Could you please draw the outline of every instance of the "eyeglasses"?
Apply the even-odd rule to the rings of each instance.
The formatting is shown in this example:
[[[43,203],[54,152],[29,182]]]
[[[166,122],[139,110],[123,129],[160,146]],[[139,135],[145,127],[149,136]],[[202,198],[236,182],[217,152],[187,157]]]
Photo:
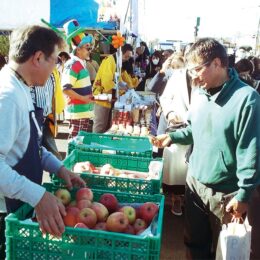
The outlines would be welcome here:
[[[82,46],[82,48],[86,49],[88,51],[92,51],[93,47],[91,46]]]
[[[191,77],[196,77],[200,74],[199,73],[203,68],[204,67],[210,64],[211,62],[212,61],[208,61],[202,64],[186,70],[188,71],[188,72]]]

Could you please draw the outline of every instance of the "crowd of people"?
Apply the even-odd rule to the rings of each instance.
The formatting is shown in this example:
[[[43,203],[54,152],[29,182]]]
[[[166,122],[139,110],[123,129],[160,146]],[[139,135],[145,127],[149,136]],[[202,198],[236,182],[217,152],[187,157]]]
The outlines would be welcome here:
[[[260,238],[259,216],[260,190],[259,154],[260,142],[260,84],[260,58],[252,56],[231,62],[224,46],[213,38],[202,38],[179,52],[168,50],[150,52],[144,41],[136,49],[127,42],[122,48],[122,67],[118,85],[121,93],[132,88],[143,91],[151,91],[156,94],[158,105],[157,117],[158,123],[157,135],[151,137],[152,144],[160,149],[161,154],[164,158],[164,169],[163,184],[172,187],[172,213],[179,217],[185,211],[185,233],[184,242],[187,248],[187,259],[213,259],[221,226],[233,217],[240,219],[247,215],[252,228],[252,259],[260,258],[260,251],[256,244]],[[1,241],[0,258],[4,259],[4,218],[8,213],[13,212],[25,202],[34,207],[41,230],[59,237],[65,231],[62,217],[66,213],[63,205],[50,193],[41,186],[43,170],[56,174],[67,183],[68,187],[85,185],[83,180],[63,166],[55,141],[57,130],[57,115],[65,111],[65,118],[69,123],[69,138],[75,137],[81,130],[104,134],[109,129],[113,100],[94,100],[93,96],[101,94],[114,94],[116,83],[117,60],[119,56],[115,53],[105,57],[99,65],[92,57],[93,39],[91,35],[87,35],[75,19],[64,24],[64,30],[71,45],[72,53],[64,52],[64,42],[53,30],[38,26],[31,26],[15,30],[10,39],[9,62],[1,69],[0,76],[0,167],[0,237]]]

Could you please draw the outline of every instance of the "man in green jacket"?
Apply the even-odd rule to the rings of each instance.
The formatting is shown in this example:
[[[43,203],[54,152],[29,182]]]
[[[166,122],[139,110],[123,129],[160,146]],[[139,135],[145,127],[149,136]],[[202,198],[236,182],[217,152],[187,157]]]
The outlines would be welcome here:
[[[231,217],[239,218],[247,211],[248,201],[253,190],[259,183],[260,176],[259,172],[260,166],[259,154],[260,144],[260,97],[255,90],[240,80],[235,70],[228,68],[228,58],[225,48],[218,42],[211,38],[205,38],[197,41],[186,55],[187,69],[193,80],[193,96],[188,117],[187,128],[174,131],[168,134],[160,135],[153,139],[153,144],[159,147],[165,147],[171,143],[188,144],[195,144],[190,160],[186,183],[185,204],[185,235],[184,240],[187,247],[187,258],[192,259],[213,259],[216,249],[217,241],[222,224],[230,221]]]

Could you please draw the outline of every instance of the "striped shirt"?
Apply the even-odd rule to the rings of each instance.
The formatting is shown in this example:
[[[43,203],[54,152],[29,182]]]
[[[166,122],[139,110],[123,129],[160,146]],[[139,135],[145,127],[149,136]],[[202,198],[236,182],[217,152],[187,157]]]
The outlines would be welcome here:
[[[38,107],[43,109],[43,113],[44,117],[46,117],[50,114],[52,113],[52,100],[54,92],[54,85],[55,83],[53,74],[51,74],[46,83],[44,86],[35,86],[32,88],[31,89],[31,94],[33,102]]]
[[[90,80],[89,72],[86,68],[84,61],[79,58],[75,56],[71,56],[73,57],[65,63],[65,65],[62,76],[62,86],[64,90],[70,90],[70,89],[74,91],[78,94],[82,96],[88,95],[92,94],[92,88]],[[93,118],[93,103],[86,103],[80,100],[71,98],[67,96],[66,119],[72,119]]]

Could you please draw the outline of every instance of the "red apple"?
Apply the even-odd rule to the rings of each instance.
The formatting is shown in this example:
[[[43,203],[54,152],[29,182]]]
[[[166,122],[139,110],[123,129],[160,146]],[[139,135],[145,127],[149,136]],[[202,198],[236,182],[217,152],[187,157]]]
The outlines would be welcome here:
[[[67,189],[63,189],[62,188],[58,189],[55,193],[55,195],[65,206],[68,205],[71,200],[71,195],[70,193]]]
[[[106,226],[106,222],[99,222],[95,225],[94,229],[97,230],[102,230],[106,231],[107,230]]]
[[[133,226],[129,224],[128,225],[124,232],[125,233],[134,235],[135,234],[135,230]]]
[[[147,228],[147,224],[146,223],[143,219],[137,218],[134,223],[133,225],[135,232],[136,233],[137,233],[141,230],[143,230]]]
[[[100,222],[106,221],[107,218],[109,214],[108,209],[102,204],[98,202],[93,202],[90,208],[94,210],[97,216],[97,220]]]
[[[115,212],[117,210],[118,206],[118,201],[116,197],[115,196],[115,195],[108,193],[104,193],[106,194],[103,194],[100,198],[99,202],[102,204],[108,209],[109,213]]]
[[[90,208],[92,204],[92,202],[91,201],[86,199],[84,199],[77,201],[77,204],[76,204],[79,209],[88,208]]]
[[[86,227],[92,228],[96,225],[97,219],[96,213],[91,209],[89,208],[83,208],[85,209],[81,209],[77,216],[77,223],[79,222],[83,223],[88,226]]]
[[[143,204],[139,207],[139,214],[140,218],[141,218],[146,221],[147,224],[149,224],[157,213],[159,209],[158,205],[154,203],[150,202],[147,202]]]
[[[74,227],[77,222],[77,216],[80,210],[78,208],[74,207],[71,207],[67,209],[66,216],[63,217],[64,225],[67,226]]]
[[[77,216],[80,210],[76,207],[70,207],[66,209],[67,214],[68,213],[71,213],[76,216]]]
[[[76,228],[81,228],[90,229],[83,223],[78,223],[73,227]]]
[[[107,230],[109,231],[116,232],[124,232],[126,229],[129,223],[128,218],[121,212],[115,212],[108,216],[108,218],[106,222],[107,226]]]
[[[76,200],[78,201],[84,199],[92,201],[93,199],[93,194],[91,190],[92,189],[86,188],[82,188],[78,190],[76,194]]]
[[[136,216],[136,212],[134,208],[130,206],[123,206],[119,211],[125,214],[126,215],[128,219],[130,224],[133,224],[135,222]]]

